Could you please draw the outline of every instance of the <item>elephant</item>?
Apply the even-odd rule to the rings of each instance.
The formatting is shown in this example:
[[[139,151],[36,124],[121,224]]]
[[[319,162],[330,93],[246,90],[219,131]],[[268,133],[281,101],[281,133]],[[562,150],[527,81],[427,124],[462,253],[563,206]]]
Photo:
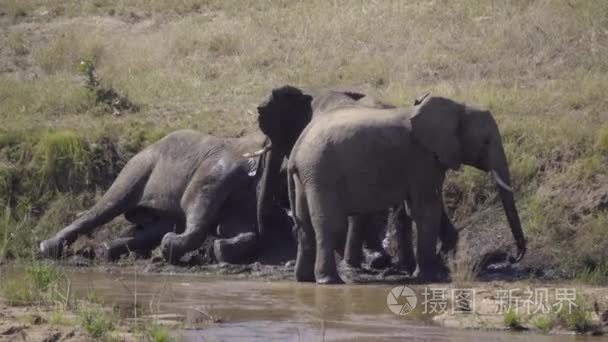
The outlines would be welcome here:
[[[111,261],[131,251],[145,253],[161,244],[162,256],[168,261],[175,264],[186,253],[200,247],[209,232],[221,237],[214,241],[213,249],[217,260],[233,263],[242,262],[255,253],[258,242],[256,223],[256,185],[258,177],[253,175],[255,160],[244,158],[243,153],[261,147],[266,139],[262,134],[256,133],[238,138],[221,138],[190,130],[179,130],[168,135],[143,150],[130,159],[111,186],[97,203],[83,215],[49,239],[40,243],[40,253],[46,257],[57,258],[61,256],[63,248],[76,240],[78,236],[89,233],[121,214],[138,227],[133,234],[102,244],[102,255]]]
[[[442,189],[446,171],[459,169],[463,164],[488,172],[493,176],[517,249],[517,254],[509,259],[513,263],[520,261],[526,253],[526,242],[515,203],[508,164],[497,124],[489,111],[460,103],[443,97],[426,96],[411,107],[383,109],[349,106],[338,108],[310,122],[298,138],[291,152],[288,167],[288,191],[298,231],[298,247],[295,271],[297,281],[315,281],[321,284],[342,283],[332,253],[335,236],[343,234],[347,227],[347,216],[381,211],[405,201],[411,210],[411,217],[418,227],[417,254],[419,277],[425,281],[434,281],[441,272],[436,247],[443,210]]]
[[[273,89],[270,95],[258,108],[258,123],[261,131],[269,138],[271,145],[263,149],[265,166],[260,183],[258,195],[258,227],[263,235],[264,227],[269,225],[266,213],[271,206],[273,196],[277,196],[280,179],[280,172],[285,160],[289,156],[296,141],[302,132],[314,118],[325,116],[337,108],[354,105],[367,108],[391,109],[395,107],[358,92],[346,91],[329,91],[305,92],[293,86],[284,86]],[[379,234],[372,229],[364,229],[374,223],[378,226],[378,215],[349,216],[349,226],[344,255],[344,259],[348,265],[357,267],[362,263],[361,247],[363,239],[374,250],[378,260],[386,259],[378,239]],[[398,264],[409,273],[413,273],[416,267],[416,262],[412,245],[411,218],[406,214],[404,205],[398,205],[388,213],[388,221],[398,240],[397,253]],[[443,209],[439,235],[441,242],[441,251],[445,254],[455,251],[459,234]],[[337,241],[336,246],[344,246],[341,241]],[[415,104],[422,100],[422,96],[416,100]],[[387,213],[383,212],[380,217],[386,217]]]
[[[312,91],[304,97],[298,98],[299,89],[288,87],[272,90],[279,97],[286,96],[298,103],[292,107],[302,113],[302,109],[311,108],[303,115],[295,115],[289,118],[281,115],[270,114],[266,116],[270,122],[260,125],[261,130],[269,137],[269,143],[265,148],[256,153],[263,156],[265,165],[261,179],[258,194],[258,227],[260,235],[264,235],[266,228],[271,225],[268,219],[268,213],[274,200],[283,193],[282,188],[284,178],[282,171],[286,165],[286,161],[295,142],[306,125],[316,116],[320,116],[334,108],[346,105],[357,105],[374,108],[387,108],[392,107],[360,92],[336,90],[322,90]],[[360,267],[363,256],[362,251],[366,251],[367,258],[373,267],[382,267],[391,260],[382,247],[381,235],[373,231],[368,234],[364,227],[376,223],[378,217],[369,216],[349,217],[350,233],[345,243],[336,243],[337,249],[349,266]],[[274,113],[280,114],[285,108],[278,102],[278,109]],[[264,111],[264,104],[258,107],[258,112]],[[366,248],[362,249],[363,244]]]

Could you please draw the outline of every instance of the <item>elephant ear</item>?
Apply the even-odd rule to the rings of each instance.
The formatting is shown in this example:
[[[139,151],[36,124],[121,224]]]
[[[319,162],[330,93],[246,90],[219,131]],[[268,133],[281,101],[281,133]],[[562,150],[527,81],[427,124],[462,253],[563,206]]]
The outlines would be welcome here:
[[[426,95],[421,100],[418,105],[414,107],[414,112],[411,119],[412,131],[415,137],[429,150],[434,153],[440,162],[448,168],[454,169],[458,169],[462,163],[463,158],[461,137],[460,136],[460,123],[463,118],[465,107],[464,105],[442,97],[435,97]]]

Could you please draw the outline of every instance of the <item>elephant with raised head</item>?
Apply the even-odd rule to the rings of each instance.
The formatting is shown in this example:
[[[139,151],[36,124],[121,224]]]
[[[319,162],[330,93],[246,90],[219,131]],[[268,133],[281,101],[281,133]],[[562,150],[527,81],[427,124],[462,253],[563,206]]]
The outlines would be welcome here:
[[[245,152],[262,147],[266,138],[261,133],[237,138],[221,138],[189,130],[182,130],[170,134],[141,151],[128,162],[102,198],[88,211],[54,236],[40,244],[41,254],[55,259],[61,256],[63,248],[76,240],[78,236],[89,233],[121,214],[138,227],[131,236],[122,237],[102,245],[102,255],[111,260],[131,251],[145,253],[161,244],[164,258],[172,263],[177,263],[184,254],[200,247],[208,233],[221,237],[214,241],[214,253],[218,261],[236,263],[244,261],[255,253],[258,242],[256,223],[256,187],[258,178],[251,175],[255,170],[255,160],[243,158]]]
[[[263,150],[265,167],[263,173],[258,194],[258,225],[260,232],[264,233],[264,227],[269,226],[267,214],[272,206],[272,198],[281,192],[278,189],[284,178],[280,176],[280,172],[296,141],[302,132],[313,119],[333,113],[335,108],[354,106],[379,109],[391,109],[396,107],[381,102],[372,97],[357,92],[341,91],[306,92],[291,86],[283,86],[272,90],[271,94],[258,108],[258,122],[261,131],[268,136],[271,144]],[[364,239],[377,258],[371,260],[381,260],[386,259],[384,251],[380,245],[378,232],[365,228],[371,226],[379,226],[378,219],[386,218],[387,212],[382,210],[381,214],[349,216],[349,229],[345,248],[341,235],[337,236],[337,249],[344,248],[344,258],[348,265],[358,267],[362,261],[361,246]],[[411,219],[407,214],[402,204],[390,210],[388,221],[398,240],[397,247],[397,257],[399,265],[412,274],[416,267],[416,262],[412,245]],[[442,252],[447,253],[454,251],[458,240],[458,233],[443,209],[439,235]],[[424,97],[419,97],[416,104]]]
[[[305,94],[299,89],[287,86],[280,88],[274,89],[267,101],[258,107],[259,116],[258,120],[261,131],[268,136],[270,144],[257,153],[263,155],[265,165],[260,183],[258,195],[258,227],[262,236],[271,224],[268,216],[273,202],[282,192],[282,184],[286,183],[282,171],[293,146],[302,131],[314,117],[321,116],[335,108],[342,106],[356,105],[373,108],[387,108],[392,107],[364,94],[353,91],[330,90],[312,91]],[[350,233],[347,240],[336,244],[336,248],[349,266],[359,267],[364,256],[362,252],[366,251],[367,258],[373,267],[380,267],[389,263],[390,258],[382,246],[382,235],[374,231],[365,230],[364,226],[378,224],[378,218],[371,215],[362,215],[349,218]],[[291,112],[291,116],[283,115],[284,112]]]
[[[427,96],[416,105],[408,108],[376,109],[353,106],[338,108],[312,121],[301,134],[292,150],[288,167],[289,194],[298,230],[298,250],[295,274],[297,280],[324,283],[341,283],[332,253],[335,237],[346,232],[348,215],[373,213],[406,201],[418,230],[417,257],[420,277],[425,280],[436,280],[440,266],[436,246],[443,209],[442,190],[445,174],[448,169],[458,169],[463,163],[491,173],[495,180],[517,248],[517,255],[510,261],[517,262],[525,255],[526,243],[515,204],[508,166],[498,127],[490,112],[439,97]]]

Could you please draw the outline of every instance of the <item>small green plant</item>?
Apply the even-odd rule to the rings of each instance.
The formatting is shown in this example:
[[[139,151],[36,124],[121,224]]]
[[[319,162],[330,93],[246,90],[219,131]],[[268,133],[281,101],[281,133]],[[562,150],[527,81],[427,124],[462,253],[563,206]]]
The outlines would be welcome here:
[[[570,306],[565,304],[559,308],[559,309],[556,313],[556,319],[555,317],[556,324],[573,331],[581,333],[587,332],[593,329],[593,325],[591,322],[591,314],[585,302],[582,298],[578,297],[574,303]]]
[[[168,329],[164,327],[159,325],[153,324],[145,328],[144,337],[145,341],[156,342],[167,342],[174,341],[174,339],[171,335]]]
[[[34,261],[26,270],[26,280],[33,288],[36,292],[43,293],[48,291],[51,285],[58,283],[60,279],[64,276],[63,272],[55,266],[44,262]]]
[[[66,315],[65,309],[60,306],[56,306],[53,310],[49,315],[49,320],[50,324],[55,325],[70,325],[73,323]]]
[[[519,315],[512,308],[503,314],[503,322],[504,326],[512,330],[519,330],[523,329]]]
[[[94,97],[96,104],[100,104],[104,106],[106,110],[116,115],[117,115],[124,111],[135,112],[139,111],[139,107],[130,101],[127,97],[120,94],[112,88],[103,87],[100,83],[95,72],[95,61],[90,59],[85,59],[80,62],[77,68],[79,73],[85,76],[85,86]]]
[[[548,333],[553,327],[554,322],[551,316],[547,315],[540,315],[535,317],[532,321],[533,326],[540,331],[544,333]]]
[[[57,296],[57,288],[60,280],[64,275],[57,267],[37,261],[35,261],[27,267],[24,275],[3,281],[0,287],[2,297],[7,304],[15,306],[20,305],[27,305],[38,304],[54,300]]]
[[[2,299],[7,305],[11,306],[15,306],[28,305],[36,301],[37,298],[34,293],[28,285],[24,286],[24,283],[22,279],[5,279],[0,286],[0,292]]]
[[[114,331],[115,327],[114,319],[99,306],[89,303],[81,303],[78,313],[79,322],[82,327],[92,338],[99,339],[103,339],[109,336],[112,331]]]

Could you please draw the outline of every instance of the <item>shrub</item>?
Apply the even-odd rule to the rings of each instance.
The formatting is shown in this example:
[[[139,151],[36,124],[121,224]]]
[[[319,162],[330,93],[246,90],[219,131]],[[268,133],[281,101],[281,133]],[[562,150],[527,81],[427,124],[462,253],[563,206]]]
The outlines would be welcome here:
[[[515,330],[521,330],[523,327],[519,316],[512,308],[503,314],[503,322],[504,326],[510,329]]]
[[[82,303],[79,308],[78,315],[80,324],[85,331],[93,338],[98,339],[103,339],[109,336],[109,335],[115,328],[114,319],[99,306],[88,303]]]
[[[89,160],[86,145],[83,139],[73,132],[67,131],[59,131],[57,132],[50,132],[43,135],[36,147],[34,161],[40,173],[41,188],[49,190],[55,189],[65,191],[80,189],[87,184],[89,180],[87,176]]]
[[[548,333],[553,327],[554,320],[549,316],[547,315],[539,315],[534,318],[532,322],[533,326],[539,330],[544,333]]]
[[[586,304],[586,302],[579,297],[575,302],[573,306],[569,308],[568,305],[564,305],[557,311],[555,320],[556,324],[573,331],[581,333],[589,331],[593,328],[590,311]]]
[[[170,334],[168,329],[159,325],[152,325],[147,327],[146,326],[144,337],[146,341],[155,342],[170,342],[175,340]]]

